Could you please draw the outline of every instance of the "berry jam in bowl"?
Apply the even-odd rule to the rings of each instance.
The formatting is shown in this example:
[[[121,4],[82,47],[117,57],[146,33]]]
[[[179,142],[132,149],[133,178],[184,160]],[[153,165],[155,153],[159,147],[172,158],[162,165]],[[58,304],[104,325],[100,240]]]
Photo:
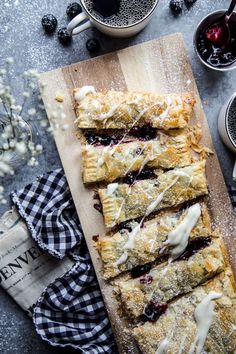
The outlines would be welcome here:
[[[230,31],[230,39],[228,43],[213,43],[211,36],[217,38],[218,33],[211,33],[211,26],[214,26],[214,31],[217,32],[217,28],[213,25],[222,20],[226,10],[219,10],[209,14],[198,24],[197,29],[194,35],[193,42],[195,50],[201,62],[206,66],[215,70],[220,71],[226,71],[231,70],[236,68],[236,12],[233,12],[230,19],[228,23]]]

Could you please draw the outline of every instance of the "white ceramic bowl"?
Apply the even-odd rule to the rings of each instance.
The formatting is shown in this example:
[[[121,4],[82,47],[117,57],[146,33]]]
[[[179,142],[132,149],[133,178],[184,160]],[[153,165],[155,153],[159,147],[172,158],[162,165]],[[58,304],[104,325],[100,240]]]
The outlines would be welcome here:
[[[232,137],[231,133],[230,132],[229,124],[231,124],[229,118],[229,111],[233,102],[236,100],[236,91],[227,101],[224,105],[220,111],[218,119],[218,128],[220,136],[227,147],[236,155],[236,139]],[[236,160],[235,163],[233,171],[233,180],[236,180]],[[236,135],[236,130],[235,132],[235,137]]]
[[[230,65],[223,67],[215,67],[211,65],[202,58],[198,50],[197,45],[197,41],[198,39],[200,34],[213,23],[223,16],[227,9],[221,9],[223,10],[218,10],[211,13],[210,13],[206,16],[200,21],[194,34],[193,40],[193,44],[197,55],[201,62],[207,67],[217,71],[227,71],[232,70],[236,68],[236,62],[235,62]],[[236,12],[233,12],[232,16],[236,22]]]

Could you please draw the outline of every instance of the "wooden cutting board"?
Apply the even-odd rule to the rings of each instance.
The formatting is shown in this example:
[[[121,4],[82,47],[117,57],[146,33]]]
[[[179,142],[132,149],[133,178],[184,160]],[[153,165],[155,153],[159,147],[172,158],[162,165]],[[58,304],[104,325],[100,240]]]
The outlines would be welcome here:
[[[60,115],[56,112],[64,111],[67,117],[66,123],[70,126],[66,131],[60,130],[55,130],[55,139],[60,156],[68,181],[90,253],[116,339],[120,353],[139,353],[125,329],[125,324],[118,314],[119,305],[114,296],[111,286],[103,281],[101,274],[102,265],[92,239],[94,235],[102,235],[105,231],[102,217],[94,208],[93,191],[83,186],[81,175],[80,152],[80,144],[75,134],[72,89],[86,85],[92,85],[98,90],[127,90],[150,91],[161,93],[181,92],[190,90],[195,92],[196,102],[192,124],[201,123],[203,130],[203,143],[214,151],[206,117],[204,113],[183,40],[182,35],[179,33],[140,44],[115,52],[42,74],[40,80],[46,86],[42,93],[49,119],[55,125],[56,119],[60,120]],[[207,161],[207,177],[209,185],[209,205],[213,226],[219,227],[223,235],[229,252],[232,265],[236,271],[236,218],[232,212],[232,208],[216,154]],[[56,94],[63,94],[64,100],[61,104],[55,100]]]

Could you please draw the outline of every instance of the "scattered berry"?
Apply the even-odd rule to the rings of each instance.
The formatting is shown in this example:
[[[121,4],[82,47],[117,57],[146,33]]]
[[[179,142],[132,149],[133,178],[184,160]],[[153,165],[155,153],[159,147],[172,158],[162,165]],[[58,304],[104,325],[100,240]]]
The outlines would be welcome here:
[[[96,39],[94,38],[89,39],[86,43],[86,47],[89,52],[93,53],[99,50],[100,46],[100,42]]]
[[[69,33],[68,32],[66,27],[62,27],[64,28],[60,28],[58,32],[58,38],[60,42],[60,43],[64,44],[68,44],[71,40],[71,37]]]
[[[171,0],[169,4],[169,6],[171,10],[174,14],[178,14],[182,12],[183,6],[183,0]]]
[[[67,8],[66,12],[68,16],[71,20],[75,17],[82,12],[82,8],[81,8],[80,4],[79,4],[75,2],[74,3],[70,3]]]
[[[43,17],[41,22],[44,29],[47,33],[51,33],[54,32],[57,26],[57,20],[55,16],[51,14],[48,14],[44,16]]]

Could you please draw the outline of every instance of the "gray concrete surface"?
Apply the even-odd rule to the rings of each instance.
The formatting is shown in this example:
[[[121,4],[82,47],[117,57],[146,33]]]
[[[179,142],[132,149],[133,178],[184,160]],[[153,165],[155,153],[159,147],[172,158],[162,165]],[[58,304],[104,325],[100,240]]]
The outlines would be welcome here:
[[[214,142],[227,183],[232,183],[231,176],[234,158],[232,154],[228,152],[220,140],[217,129],[217,117],[219,109],[225,101],[236,89],[236,71],[225,73],[214,72],[203,67],[198,60],[193,50],[192,39],[194,29],[203,16],[216,9],[226,8],[230,1],[222,0],[215,1],[211,0],[199,0],[189,9],[185,8],[182,15],[175,17],[171,14],[168,6],[169,0],[161,0],[151,23],[144,31],[134,38],[122,40],[108,38],[92,29],[81,34],[75,38],[70,46],[66,47],[61,46],[57,39],[56,35],[52,36],[45,35],[40,25],[41,17],[48,12],[56,15],[61,26],[67,23],[65,12],[68,1],[60,0],[1,0],[0,7],[0,67],[6,57],[12,56],[16,60],[11,72],[11,78],[16,97],[21,98],[22,84],[20,74],[25,70],[34,68],[41,72],[80,61],[91,57],[85,47],[86,40],[92,36],[99,38],[101,45],[100,55],[105,53],[134,44],[179,31],[183,33],[197,83],[203,102],[209,102],[203,105],[208,119]],[[0,354],[31,354],[65,353],[69,354],[70,350],[60,350],[48,347],[36,334],[32,323],[7,294],[0,290]],[[26,166],[21,166],[14,177],[5,179],[4,184],[8,193],[14,189],[18,189],[35,179],[38,174],[60,167],[60,160],[53,139],[34,123],[34,130],[38,140],[44,145],[44,152],[40,159],[39,167],[32,169]],[[32,107],[36,101],[37,91],[29,103]],[[5,206],[0,208],[0,213],[4,212],[10,205]]]

